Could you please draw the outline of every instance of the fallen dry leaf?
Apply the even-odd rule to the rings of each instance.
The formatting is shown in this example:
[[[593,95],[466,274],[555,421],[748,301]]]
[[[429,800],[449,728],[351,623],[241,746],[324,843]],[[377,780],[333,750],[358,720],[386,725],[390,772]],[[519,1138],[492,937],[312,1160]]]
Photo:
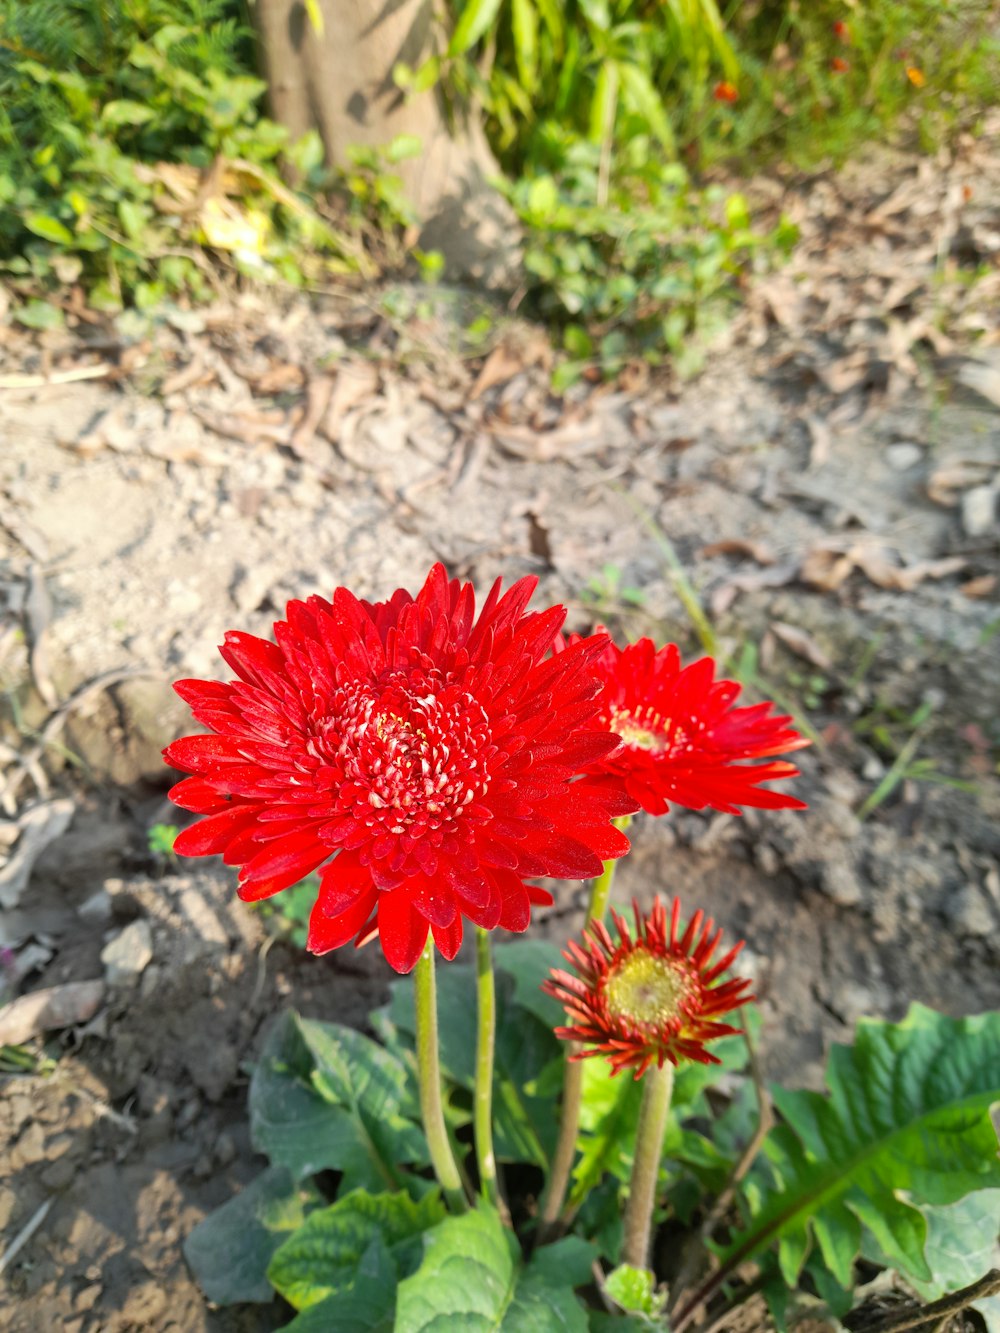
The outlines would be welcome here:
[[[701,554],[707,557],[718,555],[732,555],[751,559],[764,566],[774,565],[776,557],[765,543],[752,541],[747,539],[732,538],[717,541],[702,547]]]
[[[307,385],[306,405],[303,417],[291,436],[290,445],[297,457],[304,459],[309,456],[318,426],[327,413],[334,390],[334,380],[328,375],[315,375],[310,378]]]
[[[769,629],[788,649],[820,670],[827,673],[833,672],[834,665],[830,658],[810,634],[798,627],[779,621],[772,621]]]
[[[810,551],[803,560],[800,574],[803,581],[824,591],[837,591],[857,568],[870,582],[883,589],[895,591],[911,591],[925,580],[944,578],[964,568],[967,562],[961,557],[947,557],[942,559],[920,561],[908,566],[901,565],[896,555],[877,543],[862,541],[848,545],[843,543],[827,543]]]
[[[375,366],[367,362],[355,362],[345,361],[338,366],[336,378],[330,400],[318,430],[326,439],[335,444],[339,442],[341,425],[348,412],[377,395],[379,387],[379,373]]]
[[[497,385],[505,383],[511,379],[524,368],[524,364],[518,352],[501,341],[488,355],[469,393],[470,400],[474,401],[480,397],[489,389]]]
[[[970,599],[978,599],[987,597],[996,589],[998,582],[997,575],[984,575],[972,579],[961,585],[959,591],[966,597]]]

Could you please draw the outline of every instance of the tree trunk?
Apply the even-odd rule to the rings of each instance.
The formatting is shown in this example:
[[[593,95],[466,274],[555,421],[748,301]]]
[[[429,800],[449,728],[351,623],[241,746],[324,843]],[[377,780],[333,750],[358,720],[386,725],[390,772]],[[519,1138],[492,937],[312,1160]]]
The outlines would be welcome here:
[[[348,165],[347,149],[354,145],[385,146],[398,134],[414,135],[423,142],[423,153],[394,166],[422,224],[420,247],[443,252],[451,276],[473,278],[491,286],[510,285],[515,278],[518,261],[517,223],[507,203],[488,182],[499,171],[479,124],[470,117],[449,133],[435,89],[407,97],[392,83],[392,69],[398,61],[416,68],[429,53],[434,0],[320,0],[324,21],[323,34],[315,32],[301,0],[256,0],[255,9],[273,115],[296,137],[311,127],[318,128],[331,164]]]

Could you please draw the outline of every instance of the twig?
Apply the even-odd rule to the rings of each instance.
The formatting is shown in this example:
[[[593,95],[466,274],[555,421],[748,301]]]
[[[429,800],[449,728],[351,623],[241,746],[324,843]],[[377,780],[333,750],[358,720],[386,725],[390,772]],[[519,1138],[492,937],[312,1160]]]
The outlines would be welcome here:
[[[77,382],[105,378],[112,374],[114,368],[109,362],[96,365],[80,366],[61,371],[54,371],[48,374],[31,374],[17,373],[0,376],[0,390],[20,390],[62,385]]]
[[[854,1326],[856,1333],[863,1328],[865,1333],[898,1333],[932,1323],[936,1324],[951,1319],[972,1304],[1000,1293],[1000,1269],[993,1268],[981,1278],[968,1286],[927,1304],[890,1312],[870,1323],[866,1321]]]
[[[54,1201],[51,1197],[41,1205],[11,1244],[6,1249],[0,1257],[0,1273],[3,1273],[43,1223]]]

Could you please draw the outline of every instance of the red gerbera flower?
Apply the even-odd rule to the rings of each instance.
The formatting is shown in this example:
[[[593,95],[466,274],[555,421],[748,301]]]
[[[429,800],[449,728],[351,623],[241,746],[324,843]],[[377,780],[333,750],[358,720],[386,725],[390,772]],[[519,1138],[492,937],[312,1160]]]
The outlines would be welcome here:
[[[599,724],[595,662],[606,641],[597,635],[545,661],[566,613],[561,607],[525,614],[536,579],[522,579],[501,596],[498,579],[476,620],[472,586],[453,579],[437,564],[415,599],[400,589],[388,601],[369,605],[340,587],[329,602],[319,597],[291,603],[275,630],[276,644],[234,631],[219,650],[240,679],[225,683],[184,679],[174,687],[212,734],[181,738],[163,751],[168,763],[193,774],[169,793],[177,805],[206,817],[179,835],[174,850],[185,856],[222,854],[227,864],[240,865],[239,895],[255,901],[289,887],[326,862],[308,934],[308,948],[319,954],[377,931],[389,963],[400,973],[412,969],[431,931],[443,956],[453,958],[461,943],[463,916],[487,929],[526,930],[532,903],[551,903],[551,894],[523,883],[534,876],[590,878],[630,846],[609,820],[636,808],[635,801],[588,778],[572,781],[582,768],[621,747]]]
[[[739,93],[737,88],[731,81],[721,81],[715,85],[713,92],[713,99],[719,102],[730,103],[735,103],[739,97]]]
[[[851,69],[850,64],[846,59],[836,56],[831,59],[829,67],[832,73],[846,73]]]
[[[799,770],[790,762],[746,763],[801,749],[811,743],[788,725],[790,717],[771,715],[769,703],[733,708],[741,688],[736,682],[715,679],[715,662],[707,656],[683,668],[678,648],[671,643],[657,651],[651,639],[644,638],[622,649],[610,642],[596,663],[605,682],[600,702],[604,724],[624,741],[624,747],[594,766],[617,779],[648,814],[665,814],[669,801],[693,809],[710,808],[737,815],[741,805],[768,808],[805,808],[805,804],[792,796],[759,787],[762,782],[797,776]]]
[[[735,978],[718,983],[744,945],[740,940],[718,963],[710,963],[723,933],[699,909],[679,936],[680,901],[674,898],[668,924],[664,901],[658,897],[645,920],[633,900],[637,936],[633,941],[626,923],[613,909],[611,914],[619,937],[617,944],[602,921],[592,920],[583,935],[583,948],[572,940],[563,955],[579,975],[555,968],[541,988],[564,1005],[571,1025],[555,1029],[557,1037],[584,1045],[571,1060],[606,1054],[615,1074],[630,1066],[638,1080],[652,1063],[720,1063],[705,1047],[705,1043],[738,1030],[718,1019],[751,1000],[750,980]]]

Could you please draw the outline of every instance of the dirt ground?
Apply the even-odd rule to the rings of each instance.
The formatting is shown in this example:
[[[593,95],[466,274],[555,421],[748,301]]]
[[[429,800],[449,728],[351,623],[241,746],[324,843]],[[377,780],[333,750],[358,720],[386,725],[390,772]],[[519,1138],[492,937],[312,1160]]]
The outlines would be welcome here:
[[[0,1278],[0,1326],[15,1333],[189,1333],[275,1330],[286,1318],[279,1307],[208,1309],[181,1258],[184,1235],[258,1172],[245,1121],[248,1071],[269,1021],[284,1006],[358,1025],[386,993],[389,971],[372,950],[314,959],[267,937],[262,920],[235,899],[232,873],[213,863],[176,863],[149,849],[149,828],[173,820],[158,749],[186,726],[169,681],[223,673],[215,647],[229,627],[266,634],[287,600],[344,584],[366,597],[417,584],[436,558],[484,587],[496,576],[540,575],[539,602],[565,601],[574,629],[597,622],[699,650],[670,559],[677,556],[726,654],[765,696],[791,702],[817,734],[797,788],[810,812],[640,820],[615,893],[677,892],[747,939],[765,1019],[764,1061],[774,1079],[818,1084],[824,1050],[866,1013],[898,1019],[914,999],[956,1014],[1000,1007],[1000,733],[995,713],[1000,660],[1000,336],[997,332],[1000,174],[995,138],[933,162],[898,156],[837,180],[761,184],[761,195],[796,216],[803,236],[788,268],[760,279],[699,378],[682,385],[631,366],[611,385],[582,384],[561,401],[548,393],[546,342],[530,326],[501,318],[493,351],[469,349],[457,334],[465,298],[406,289],[342,301],[238,297],[212,310],[109,326],[66,293],[69,331],[28,336],[0,327],[0,665],[7,706],[0,742],[0,901],[8,996],[66,982],[106,980],[96,1012],[28,1049],[55,1063],[0,1076],[0,1253],[48,1206]],[[567,884],[537,928],[562,938],[579,924],[584,889]]]

